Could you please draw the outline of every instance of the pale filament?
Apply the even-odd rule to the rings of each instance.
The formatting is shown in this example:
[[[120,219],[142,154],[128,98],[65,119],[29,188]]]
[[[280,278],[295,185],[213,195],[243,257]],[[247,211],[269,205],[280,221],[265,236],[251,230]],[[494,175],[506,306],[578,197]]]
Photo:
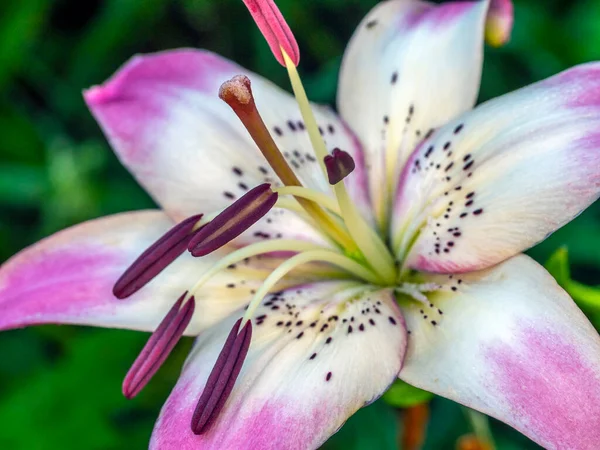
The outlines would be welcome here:
[[[381,281],[374,273],[357,262],[336,252],[329,250],[312,250],[297,254],[284,262],[279,266],[267,277],[262,285],[257,291],[251,301],[243,318],[242,324],[246,323],[253,315],[262,300],[275,285],[292,270],[298,266],[311,262],[326,262],[335,265],[360,278],[374,284],[379,284]]]
[[[218,261],[206,271],[189,291],[188,298],[193,295],[212,277],[229,266],[240,262],[248,258],[267,253],[284,251],[297,252],[311,251],[320,249],[324,249],[324,247],[309,242],[289,239],[273,239],[273,240],[251,244],[230,253]]]
[[[381,238],[364,220],[349,197],[343,182],[339,182],[334,186],[334,190],[342,217],[350,234],[368,263],[382,278],[387,283],[393,283],[395,279],[395,270],[393,258]],[[310,140],[326,177],[327,173],[324,163],[324,159],[328,154],[324,141],[320,133],[313,113],[295,65],[282,47],[282,53],[290,79],[293,91],[299,106]]]

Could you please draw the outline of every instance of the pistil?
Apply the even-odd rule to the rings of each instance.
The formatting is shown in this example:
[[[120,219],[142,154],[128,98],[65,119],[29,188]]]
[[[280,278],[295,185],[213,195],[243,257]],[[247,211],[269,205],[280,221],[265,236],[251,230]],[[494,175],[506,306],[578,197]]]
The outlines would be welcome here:
[[[239,75],[222,84],[219,93],[220,98],[228,104],[239,118],[263,155],[285,186],[302,186],[302,184],[288,164],[269,132],[256,107],[251,88],[251,83],[247,76]],[[318,204],[301,197],[296,197],[299,203],[329,237],[350,252],[356,251],[357,247],[346,231],[327,214]]]
[[[230,80],[223,83],[220,88],[219,93],[219,97],[229,105],[236,114],[247,130],[263,155],[269,164],[283,183],[289,186],[301,186],[301,182],[290,167],[274,141],[256,107],[251,87],[251,83],[249,78],[243,75],[237,75]]]

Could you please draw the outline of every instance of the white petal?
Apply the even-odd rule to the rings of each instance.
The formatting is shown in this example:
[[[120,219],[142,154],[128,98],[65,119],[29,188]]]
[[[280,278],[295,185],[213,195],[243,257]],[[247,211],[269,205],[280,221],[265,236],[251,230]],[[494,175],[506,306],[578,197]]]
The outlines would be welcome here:
[[[600,194],[600,65],[595,63],[574,68],[548,79],[486,103],[441,128],[413,154],[402,175],[394,212],[393,228],[398,257],[405,258],[409,243],[420,233],[407,258],[407,265],[420,270],[440,272],[461,272],[483,268],[499,262],[532,246],[569,221],[594,201]]]
[[[372,199],[378,218],[382,221],[388,213],[389,194],[395,186],[398,172],[414,148],[428,132],[474,106],[479,87],[482,63],[484,25],[489,1],[465,2],[450,2],[439,5],[413,0],[394,0],[380,3],[362,21],[350,43],[343,60],[338,95],[338,110],[357,135],[365,150]]]
[[[154,432],[151,445],[152,449],[248,449],[277,450],[294,449],[303,450],[316,448],[338,429],[351,414],[380,396],[394,379],[401,367],[406,339],[403,320],[391,294],[385,291],[362,294],[341,281],[302,286],[301,290],[284,291],[281,295],[267,298],[258,315],[266,314],[264,318],[254,321],[252,342],[247,358],[231,395],[219,417],[206,434],[195,436],[190,428],[192,414],[213,365],[236,316],[205,333],[198,340],[179,382],[164,406]],[[345,301],[356,297],[350,304]]]
[[[432,279],[457,289],[431,295],[431,305],[403,306],[409,333],[409,348],[400,378],[416,386],[449,398],[504,421],[548,449],[597,449],[600,436],[600,337],[575,304],[544,269],[528,257],[521,254],[489,270],[451,277],[439,275]]]

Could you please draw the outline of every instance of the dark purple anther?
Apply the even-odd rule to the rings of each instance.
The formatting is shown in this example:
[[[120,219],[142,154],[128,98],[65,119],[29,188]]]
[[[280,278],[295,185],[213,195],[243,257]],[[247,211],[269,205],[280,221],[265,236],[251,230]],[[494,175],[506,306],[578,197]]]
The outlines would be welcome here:
[[[270,184],[266,183],[255,187],[226,209],[205,226],[194,234],[188,245],[188,249],[194,257],[204,256],[218,249],[231,241],[249,228],[267,213],[276,203],[278,195],[270,189]]]
[[[188,218],[176,225],[141,254],[121,276],[115,284],[113,288],[113,293],[117,298],[122,299],[129,297],[140,289],[149,282],[186,250],[193,235],[192,232],[195,225],[203,215],[199,214]]]
[[[234,325],[214,366],[209,376],[205,387],[199,400],[193,415],[191,425],[192,431],[198,435],[205,433],[216,420],[231,392],[247,355],[252,335],[252,325],[249,319],[242,330],[238,333],[242,319],[239,319]]]
[[[325,156],[324,161],[327,170],[328,180],[331,185],[334,185],[338,183],[351,173],[355,168],[355,162],[350,154],[338,148],[334,148],[332,155]]]
[[[186,291],[177,301],[169,311],[157,328],[151,336],[128,372],[123,382],[122,389],[124,396],[130,399],[137,395],[145,386],[150,380],[166,359],[183,334],[193,315],[195,307],[195,300],[193,296],[181,307],[187,293]]]

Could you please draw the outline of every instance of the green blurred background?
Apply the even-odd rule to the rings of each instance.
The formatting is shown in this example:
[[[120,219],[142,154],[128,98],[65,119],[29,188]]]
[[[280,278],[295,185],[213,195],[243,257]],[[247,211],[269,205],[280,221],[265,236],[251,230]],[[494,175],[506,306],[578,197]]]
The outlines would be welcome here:
[[[0,261],[41,238],[64,227],[102,215],[152,206],[152,202],[119,164],[82,102],[81,89],[103,81],[133,54],[186,46],[207,48],[229,57],[287,88],[285,71],[275,62],[240,0],[3,0],[0,7]],[[145,391],[133,401],[126,401],[120,394],[121,380],[147,337],[141,333],[73,327],[46,326],[0,333],[0,448],[9,450],[66,449],[145,449],[154,420],[176,377],[191,341],[181,342],[171,359]],[[524,0],[516,2],[516,24],[511,42],[502,49],[487,49],[480,101],[488,99],[553,74],[575,64],[600,58],[600,1]],[[278,0],[278,4],[294,30],[302,50],[302,70],[309,95],[314,100],[333,103],[341,54],[354,28],[377,0]],[[542,263],[560,246],[568,247],[572,280],[563,253],[556,254],[550,268],[598,326],[600,294],[593,286],[600,284],[600,206],[595,205],[530,253]],[[428,396],[399,385],[391,395],[358,413],[325,447],[329,449],[396,449],[403,429],[419,433],[400,407],[429,400]],[[431,417],[425,431],[425,449],[454,449],[459,436],[472,431],[468,416],[459,405],[435,397],[426,407]],[[491,427],[498,449],[537,448],[507,426],[491,421]]]

